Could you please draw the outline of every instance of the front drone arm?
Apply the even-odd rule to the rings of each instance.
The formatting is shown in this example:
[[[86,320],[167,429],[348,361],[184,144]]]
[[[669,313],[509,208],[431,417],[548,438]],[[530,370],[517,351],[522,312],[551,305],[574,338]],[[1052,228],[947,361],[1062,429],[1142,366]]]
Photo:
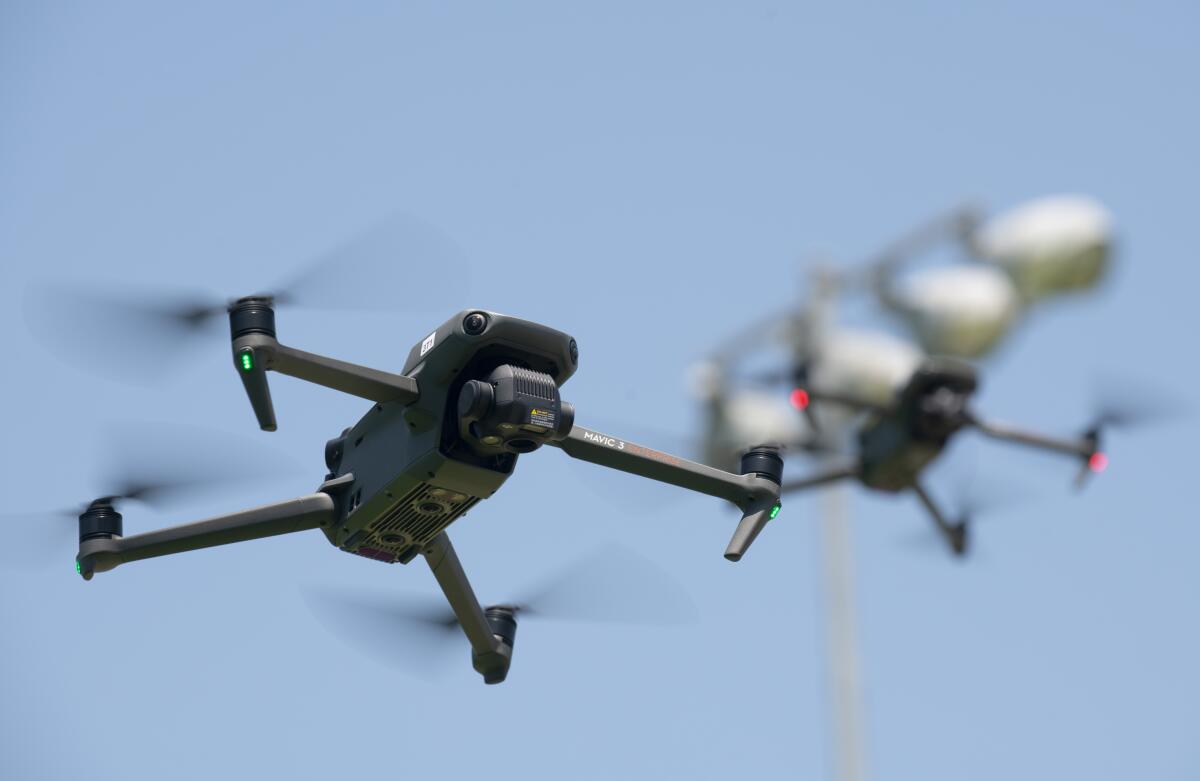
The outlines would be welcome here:
[[[1022,444],[1078,457],[1086,460],[1091,458],[1097,451],[1097,444],[1094,438],[1086,437],[1071,439],[1053,437],[1017,428],[1006,424],[985,421],[971,416],[968,423],[990,438]]]
[[[780,490],[784,494],[821,486],[847,479],[859,477],[862,468],[857,463],[832,466],[825,470],[806,477],[787,481],[783,483]]]
[[[271,299],[251,297],[241,299],[232,306],[229,313],[233,346],[233,359],[261,428],[273,432],[277,427],[266,372],[275,371],[379,403],[396,401],[410,403],[419,399],[419,386],[414,378],[390,373],[291,348],[277,341]]]
[[[327,493],[314,493],[294,499],[200,521],[127,537],[120,536],[120,516],[115,514],[116,525],[104,529],[103,522],[110,516],[89,527],[90,535],[81,540],[77,560],[77,570],[85,580],[90,580],[94,573],[108,571],[127,562],[312,529],[324,526],[334,521],[337,514],[333,500]]]
[[[743,457],[743,474],[730,473],[575,425],[564,439],[547,442],[562,449],[571,457],[727,500],[744,513],[724,556],[731,561],[738,561],[766,523],[778,513],[782,460],[774,448],[755,448]]]
[[[260,358],[264,370],[271,370],[376,402],[402,401],[407,403],[417,400],[419,393],[417,381],[410,377],[386,372],[289,347],[260,333],[242,337],[234,341],[235,364],[243,370],[242,354],[248,350],[253,352],[252,358]]]

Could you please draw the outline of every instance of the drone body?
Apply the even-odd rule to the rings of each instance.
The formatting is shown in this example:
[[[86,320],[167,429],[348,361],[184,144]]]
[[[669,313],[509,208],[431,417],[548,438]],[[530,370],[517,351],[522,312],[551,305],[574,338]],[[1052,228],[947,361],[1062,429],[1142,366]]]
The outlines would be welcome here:
[[[976,388],[976,377],[968,365],[943,361],[927,361],[915,371],[900,393],[892,413],[878,416],[866,423],[858,433],[861,480],[864,486],[877,490],[897,492],[912,486],[923,471],[944,449],[952,435],[965,425],[962,416],[967,400]]]
[[[850,463],[835,466],[817,474],[783,483],[783,492],[800,490],[844,479],[856,479],[866,488],[891,493],[911,490],[915,494],[954,553],[962,556],[967,550],[967,518],[949,520],[922,485],[921,477],[925,469],[939,456],[956,433],[971,427],[988,436],[1070,455],[1082,460],[1080,480],[1090,471],[1102,471],[1107,460],[1099,450],[1099,426],[1094,426],[1078,439],[1058,439],[982,420],[970,409],[970,400],[978,385],[974,369],[967,364],[948,358],[929,358],[920,365],[892,402],[885,404],[840,392],[826,392],[810,388],[799,388],[792,394],[804,403],[795,405],[810,413],[809,402],[828,402],[871,413],[857,433],[857,454]]]
[[[514,471],[518,457],[571,430],[573,409],[559,399],[558,387],[574,373],[578,357],[574,339],[558,331],[520,319],[493,314],[474,313],[483,326],[474,334],[465,331],[466,312],[447,321],[412,348],[402,372],[419,382],[422,394],[413,402],[394,401],[377,403],[356,425],[326,445],[328,480],[345,479],[346,517],[342,525],[324,530],[339,548],[382,561],[407,563],[448,526],[477,503],[495,493]],[[473,377],[493,378],[498,414],[506,419],[468,421],[460,432],[458,402],[465,386],[471,394]]]
[[[294,349],[277,341],[272,299],[258,295],[237,300],[229,308],[234,363],[262,430],[275,431],[276,421],[266,371],[277,371],[375,402],[363,419],[326,444],[327,477],[314,493],[295,499],[131,537],[123,537],[123,521],[112,496],[95,500],[79,517],[80,544],[76,567],[85,580],[129,561],[317,528],[338,548],[381,562],[406,564],[419,554],[424,556],[472,647],[474,666],[488,684],[504,681],[510,666],[519,605],[480,606],[446,533],[448,526],[498,490],[514,472],[518,458],[549,443],[572,457],[725,499],[742,510],[742,517],[724,557],[737,562],[768,521],[778,513],[782,463],[777,447],[762,444],[742,456],[740,475],[727,472],[577,426],[572,405],[560,399],[559,388],[575,371],[578,360],[577,342],[565,333],[531,322],[484,310],[463,310],[413,346],[401,374],[393,374]]]

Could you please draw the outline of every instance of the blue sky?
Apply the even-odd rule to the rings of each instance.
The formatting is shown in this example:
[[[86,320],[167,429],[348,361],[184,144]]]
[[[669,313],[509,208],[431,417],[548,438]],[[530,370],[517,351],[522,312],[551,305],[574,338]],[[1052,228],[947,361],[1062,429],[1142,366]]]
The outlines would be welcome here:
[[[169,513],[130,509],[129,533],[307,492],[321,479],[323,442],[359,417],[363,403],[281,377],[274,384],[280,432],[258,433],[220,335],[180,358],[128,346],[128,360],[173,368],[152,388],[84,373],[49,354],[28,332],[20,303],[29,286],[56,279],[244,293],[267,284],[380,216],[400,209],[442,227],[471,259],[472,277],[423,292],[396,287],[396,314],[280,313],[280,336],[292,345],[386,368],[399,367],[413,342],[458,308],[481,306],[541,321],[578,337],[582,367],[563,392],[588,419],[688,432],[697,417],[686,397],[686,368],[728,330],[796,299],[802,258],[816,250],[854,261],[917,220],[970,196],[998,209],[1046,192],[1090,192],[1111,207],[1120,230],[1118,266],[1102,293],[1038,310],[985,369],[981,407],[1002,417],[1068,433],[1085,423],[1095,378],[1119,373],[1187,400],[1195,383],[1196,293],[1196,9],[1188,3],[938,4],[608,3],[585,10],[552,3],[207,4],[0,4],[0,226],[8,446],[1,457],[12,510],[68,504],[92,494],[107,424],[180,421],[276,452],[292,471],[260,484],[223,489]],[[721,559],[734,519],[714,502],[660,488],[661,502],[606,501],[604,492],[633,493],[625,477],[593,476],[553,450],[527,456],[503,492],[451,529],[481,598],[497,602],[572,557],[617,539],[655,560],[691,592],[699,620],[671,628],[523,624],[509,682],[485,688],[466,662],[430,683],[348,648],[313,619],[301,594],[319,586],[421,594],[437,588],[423,566],[387,567],[336,552],[317,532],[140,563],[84,583],[72,573],[72,548],[56,569],[0,572],[0,768],[11,778],[246,778],[489,773],[536,778],[817,777],[829,768],[815,499],[798,497],[739,565]],[[1198,424],[1188,419],[1111,438],[1112,468],[1081,496],[1067,490],[1072,465],[987,443],[966,442],[951,455],[964,469],[1019,485],[1037,498],[979,523],[976,556],[964,565],[906,543],[926,522],[913,500],[853,494],[870,772],[873,778],[1194,778],[1200,767],[1194,552],[1200,542],[1187,465]]]

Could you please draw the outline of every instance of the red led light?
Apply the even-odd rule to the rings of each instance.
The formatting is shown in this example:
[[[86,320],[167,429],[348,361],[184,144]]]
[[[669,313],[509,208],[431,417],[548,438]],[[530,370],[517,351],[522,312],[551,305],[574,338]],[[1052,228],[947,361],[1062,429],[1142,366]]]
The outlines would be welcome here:
[[[1101,452],[1095,452],[1088,458],[1088,466],[1091,471],[1097,473],[1103,472],[1107,468],[1109,460],[1107,456]]]
[[[790,403],[795,409],[802,410],[808,407],[810,402],[810,397],[808,392],[801,388],[796,388],[791,393],[789,399]]]

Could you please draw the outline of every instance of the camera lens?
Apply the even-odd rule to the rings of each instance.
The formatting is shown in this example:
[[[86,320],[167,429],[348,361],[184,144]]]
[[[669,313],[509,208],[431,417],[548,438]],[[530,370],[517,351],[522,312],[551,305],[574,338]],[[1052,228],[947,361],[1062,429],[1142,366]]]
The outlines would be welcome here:
[[[486,327],[488,321],[485,314],[478,312],[472,312],[465,317],[463,321],[463,327],[465,332],[469,335],[478,335],[482,333]]]

